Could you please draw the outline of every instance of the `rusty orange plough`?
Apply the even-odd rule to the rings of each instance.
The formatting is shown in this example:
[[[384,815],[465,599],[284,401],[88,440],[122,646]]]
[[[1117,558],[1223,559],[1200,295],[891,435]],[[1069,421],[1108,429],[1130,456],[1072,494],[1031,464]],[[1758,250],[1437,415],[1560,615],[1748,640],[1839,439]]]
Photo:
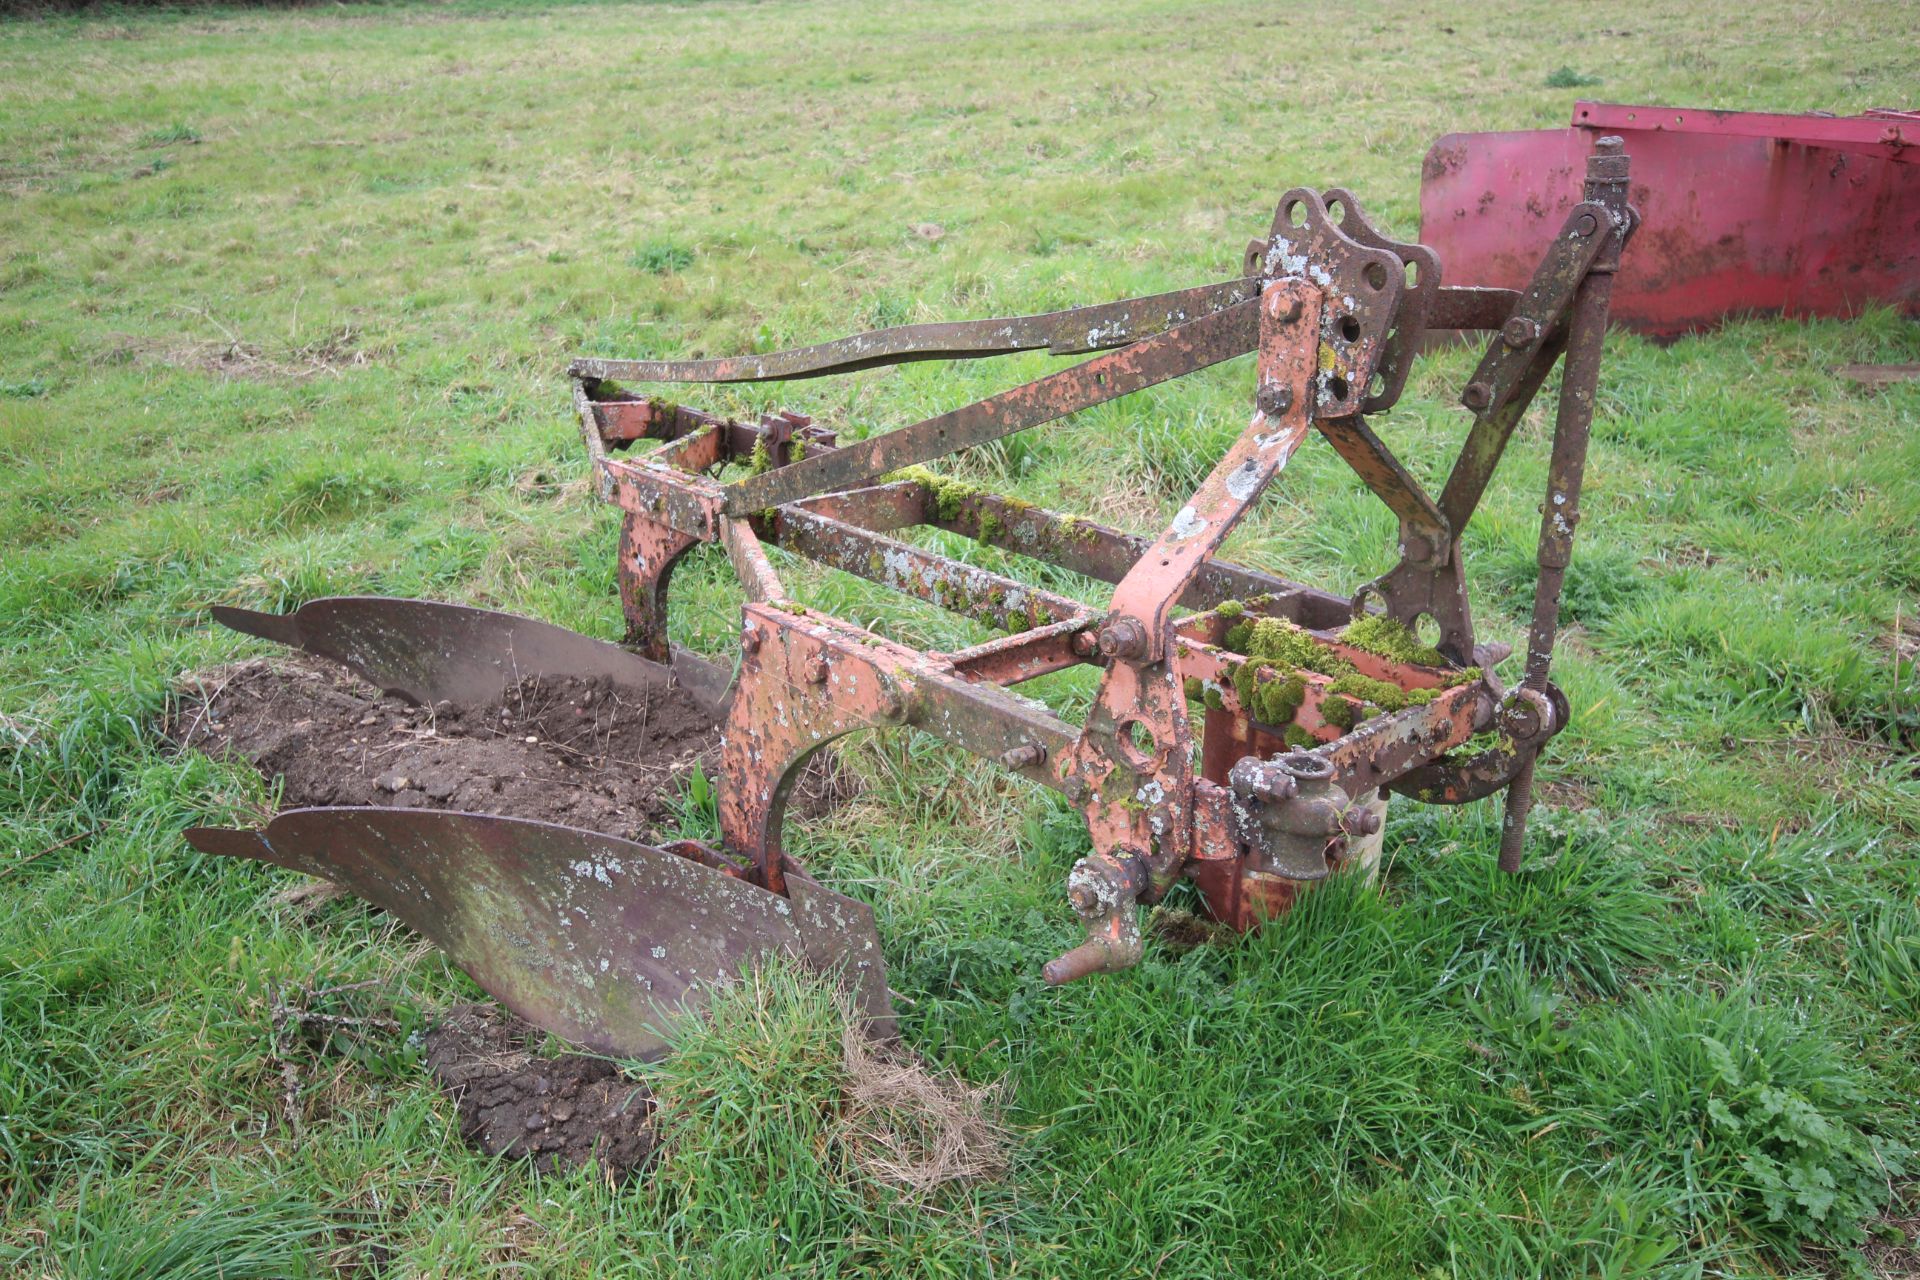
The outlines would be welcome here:
[[[220,610],[226,624],[340,661],[382,686],[424,702],[483,703],[526,674],[585,675],[639,688],[675,679],[712,701],[724,723],[719,802],[722,848],[687,842],[662,848],[505,816],[368,808],[298,809],[257,831],[197,829],[197,847],[292,866],[340,881],[421,929],[504,1002],[536,1023],[591,1047],[636,1056],[658,1050],[669,1018],[769,948],[842,968],[879,1033],[890,1027],[890,1005],[870,911],[811,879],[782,849],[781,821],[801,763],[827,742],[858,729],[904,725],[934,735],[1065,796],[1086,818],[1093,847],[1066,879],[1085,939],[1045,966],[1050,984],[1128,967],[1142,954],[1137,909],[1189,878],[1219,920],[1246,930],[1348,859],[1348,840],[1376,829],[1382,790],[1441,804],[1508,791],[1501,865],[1518,868],[1537,753],[1566,723],[1567,703],[1549,677],[1614,273],[1633,227],[1626,155],[1605,141],[1587,163],[1584,197],[1565,217],[1524,290],[1448,287],[1432,251],[1382,234],[1345,190],[1286,192],[1267,238],[1250,245],[1241,278],[1162,295],[1038,316],[895,328],[774,355],[691,361],[578,359],[571,368],[576,406],[602,495],[625,511],[618,561],[629,644],[616,647],[532,620],[451,605],[387,599],[323,599],[287,616]],[[920,465],[1250,352],[1257,356],[1249,424],[1158,538],[1138,537],[938,477]],[[984,400],[851,444],[798,413],[741,423],[621,389],[633,384],[797,380],[905,361],[1041,350],[1093,358]],[[1228,534],[1313,434],[1322,436],[1399,519],[1398,564],[1381,578],[1336,595],[1215,558]],[[1537,590],[1522,676],[1510,689],[1493,672],[1508,650],[1475,642],[1459,541],[1521,416],[1557,362],[1563,367],[1539,544]],[[1422,333],[1435,328],[1493,335],[1461,396],[1473,426],[1440,494],[1431,497],[1366,423],[1398,399]],[[920,652],[791,599],[768,548],[863,577],[987,624],[998,636],[951,654]],[[722,544],[745,590],[737,676],[670,648],[664,610],[675,564],[700,543]],[[1114,586],[1104,608],[939,554],[916,528],[944,529]],[[1083,663],[1101,670],[1089,713],[1074,725],[1008,687]]]

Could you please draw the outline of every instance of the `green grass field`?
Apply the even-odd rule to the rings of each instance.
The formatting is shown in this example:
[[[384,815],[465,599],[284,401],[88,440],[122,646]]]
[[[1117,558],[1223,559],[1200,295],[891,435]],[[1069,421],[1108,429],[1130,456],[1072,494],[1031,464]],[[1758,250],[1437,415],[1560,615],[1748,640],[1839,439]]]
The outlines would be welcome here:
[[[999,1084],[1010,1141],[1004,1176],[903,1195],[850,1152],[833,1001],[806,978],[766,974],[650,1074],[668,1107],[670,1143],[651,1179],[619,1189],[476,1156],[401,1034],[305,1062],[296,1123],[284,1109],[270,1011],[275,986],[373,981],[368,998],[412,1028],[472,985],[384,917],[348,901],[306,914],[278,900],[287,875],[192,854],[180,829],[248,814],[268,797],[246,770],[164,752],[153,725],[179,676],[262,648],[207,624],[210,602],[285,609],[322,594],[370,592],[463,599],[617,637],[613,518],[593,505],[561,369],[572,352],[685,355],[772,348],[881,324],[1047,309],[1221,279],[1291,184],[1350,185],[1389,226],[1412,233],[1421,155],[1441,131],[1561,125],[1576,96],[1793,110],[1913,105],[1920,67],[1902,3],[1474,7],[981,3],[962,5],[431,5],[45,20],[0,25],[0,1188],[0,1265],[23,1277],[542,1276],[1757,1276],[1915,1273],[1920,1073],[1920,684],[1920,383],[1868,391],[1829,373],[1838,362],[1920,360],[1920,327],[1882,311],[1848,323],[1744,323],[1663,349],[1622,334],[1610,343],[1559,677],[1577,717],[1552,750],[1527,873],[1495,874],[1496,811],[1395,804],[1381,886],[1336,882],[1278,927],[1056,991],[1037,970],[1075,936],[1060,885],[1085,836],[1048,796],[913,736],[857,740],[843,755],[863,790],[788,842],[828,881],[875,904],[912,1046],[973,1085]],[[963,458],[960,473],[1139,530],[1155,530],[1245,420],[1250,366],[1242,360]],[[1385,567],[1394,525],[1330,451],[1308,445],[1230,552],[1341,591]],[[792,406],[860,432],[904,423],[1050,368],[1025,356],[706,397],[709,408]],[[1536,408],[1466,540],[1483,634],[1513,641],[1528,606],[1547,418]],[[1429,359],[1381,433],[1431,481],[1465,432],[1454,398],[1473,356]],[[794,572],[816,601],[917,643],[953,646],[969,627],[840,578]],[[722,564],[705,559],[677,578],[676,639],[721,654],[738,620]],[[1060,708],[1084,707],[1088,681],[1056,677],[1035,691]]]

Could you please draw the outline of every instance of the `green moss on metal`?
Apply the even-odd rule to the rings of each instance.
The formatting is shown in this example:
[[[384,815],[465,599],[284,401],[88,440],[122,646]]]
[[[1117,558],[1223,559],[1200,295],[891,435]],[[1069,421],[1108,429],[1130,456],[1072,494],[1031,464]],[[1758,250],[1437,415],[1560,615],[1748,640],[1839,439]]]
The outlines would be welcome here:
[[[1440,762],[1451,765],[1465,765],[1480,756],[1496,752],[1510,756],[1516,753],[1517,747],[1511,736],[1495,728],[1476,734],[1451,751],[1440,757]]]
[[[1051,533],[1051,542],[1056,548],[1071,543],[1091,544],[1098,541],[1099,533],[1097,529],[1079,517],[1071,515],[1061,516],[1055,523]]]
[[[1353,673],[1355,669],[1352,663],[1322,646],[1308,631],[1285,619],[1248,617],[1228,628],[1222,644],[1231,651],[1254,658],[1283,664],[1290,669],[1301,669],[1336,677]]]
[[[1355,673],[1339,678],[1328,685],[1326,693],[1347,696],[1361,702],[1368,703],[1388,711],[1402,710],[1410,706],[1425,705],[1432,702],[1439,693],[1439,689],[1403,689],[1396,685]]]
[[[1305,681],[1298,671],[1284,665],[1262,661],[1250,661],[1237,667],[1232,674],[1232,681],[1242,707],[1255,719],[1268,725],[1284,725],[1294,718],[1305,698]]]
[[[958,517],[965,502],[984,492],[980,487],[963,480],[937,474],[918,464],[895,471],[884,478],[888,482],[909,481],[923,486],[929,493],[937,519],[951,521]]]
[[[1421,643],[1411,630],[1404,625],[1383,615],[1372,615],[1352,622],[1341,634],[1341,639],[1356,648],[1399,662],[1430,666],[1446,666],[1448,661],[1434,648]]]

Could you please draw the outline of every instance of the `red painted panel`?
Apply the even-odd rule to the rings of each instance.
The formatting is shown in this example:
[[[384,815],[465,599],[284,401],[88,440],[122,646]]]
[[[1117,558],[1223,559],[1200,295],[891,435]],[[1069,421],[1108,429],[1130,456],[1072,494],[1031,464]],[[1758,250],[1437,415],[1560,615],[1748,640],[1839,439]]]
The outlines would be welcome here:
[[[1446,135],[1430,149],[1423,172],[1421,241],[1440,252],[1447,283],[1523,288],[1545,244],[1578,198],[1585,157],[1602,134],[1619,133],[1633,162],[1633,201],[1644,221],[1627,252],[1613,299],[1614,321],[1662,337],[1712,326],[1732,314],[1754,312],[1802,316],[1849,315],[1877,301],[1920,316],[1920,127],[1920,115],[1887,111],[1854,117],[1790,116],[1580,103],[1570,129]]]

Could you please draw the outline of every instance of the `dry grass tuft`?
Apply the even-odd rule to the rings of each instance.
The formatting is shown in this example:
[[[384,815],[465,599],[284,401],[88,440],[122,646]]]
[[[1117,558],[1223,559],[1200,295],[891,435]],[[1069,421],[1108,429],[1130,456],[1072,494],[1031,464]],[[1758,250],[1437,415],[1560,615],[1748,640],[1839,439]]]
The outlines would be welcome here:
[[[372,364],[373,353],[357,344],[356,332],[348,325],[315,341],[279,354],[270,354],[260,345],[229,335],[218,340],[124,336],[106,353],[106,363],[138,362],[208,374],[222,378],[261,382],[297,382],[323,376],[337,376],[346,371]]]
[[[903,1050],[877,1045],[860,1030],[858,1019],[849,1015],[842,1039],[845,1088],[842,1120],[850,1159],[867,1174],[892,1185],[923,1194],[948,1184],[998,1177],[1006,1171],[1008,1137],[999,1119],[1000,1085],[975,1086],[950,1073],[937,1073]]]

